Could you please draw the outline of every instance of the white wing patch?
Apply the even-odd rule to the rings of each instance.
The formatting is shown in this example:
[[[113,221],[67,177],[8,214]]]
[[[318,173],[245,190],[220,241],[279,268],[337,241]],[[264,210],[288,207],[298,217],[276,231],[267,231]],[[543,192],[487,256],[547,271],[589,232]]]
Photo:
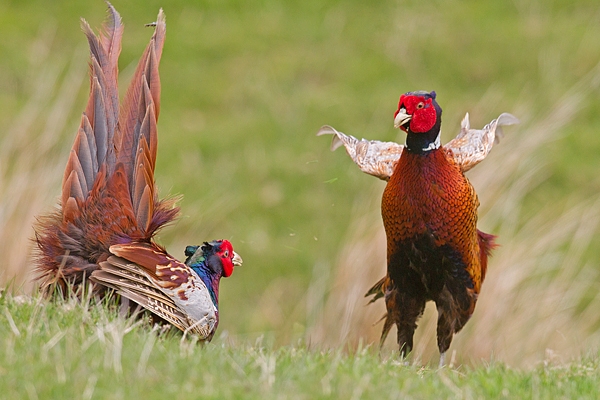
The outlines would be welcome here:
[[[447,152],[448,156],[454,160],[460,167],[463,172],[467,171],[486,158],[495,143],[497,143],[502,135],[502,131],[501,126],[511,125],[519,123],[519,119],[508,113],[504,113],[479,130],[470,128],[469,115],[467,112],[461,123],[461,130],[457,136],[443,147]]]
[[[317,136],[328,134],[334,135],[331,147],[332,151],[343,145],[351,158],[363,172],[387,181],[393,173],[396,164],[402,153],[404,146],[393,142],[384,142],[373,140],[369,141],[365,139],[358,140],[357,138],[338,131],[332,127],[325,125],[318,131]],[[448,158],[452,159],[464,173],[486,158],[495,143],[502,134],[501,126],[517,124],[519,120],[511,114],[505,112],[479,130],[470,128],[469,115],[467,112],[461,123],[461,129],[458,135],[443,147],[446,152]]]
[[[328,134],[334,135],[331,147],[332,151],[343,145],[351,158],[359,167],[364,172],[386,181],[390,178],[394,170],[394,168],[402,153],[404,146],[393,142],[384,142],[373,140],[369,141],[365,139],[358,140],[357,138],[338,131],[330,126],[324,126],[318,131],[317,136]]]

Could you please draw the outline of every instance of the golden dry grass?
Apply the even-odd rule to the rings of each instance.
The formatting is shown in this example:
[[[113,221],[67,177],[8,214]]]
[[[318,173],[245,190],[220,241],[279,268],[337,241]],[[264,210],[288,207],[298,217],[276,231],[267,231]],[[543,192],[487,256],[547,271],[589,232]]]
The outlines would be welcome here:
[[[75,103],[87,73],[81,66],[85,61],[85,50],[80,48],[72,52],[70,56],[50,54],[54,31],[49,28],[41,31],[38,39],[29,50],[31,55],[27,83],[27,101],[0,137],[0,227],[0,252],[3,256],[3,265],[0,269],[0,287],[10,286],[13,290],[30,292],[33,284],[31,254],[33,247],[33,233],[32,226],[35,216],[42,210],[49,211],[58,196],[55,188],[59,186],[67,150],[63,140],[67,125],[73,121]]]

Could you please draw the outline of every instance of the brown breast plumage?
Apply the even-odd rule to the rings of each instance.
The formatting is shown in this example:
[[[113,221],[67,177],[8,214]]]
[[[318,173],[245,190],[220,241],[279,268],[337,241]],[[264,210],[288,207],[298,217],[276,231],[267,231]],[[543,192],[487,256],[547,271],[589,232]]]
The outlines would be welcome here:
[[[474,282],[474,291],[478,294],[481,281],[481,271],[476,226],[478,201],[477,196],[472,186],[456,164],[448,158],[443,150],[434,150],[424,154],[413,154],[404,150],[384,191],[382,201],[382,214],[388,242],[388,265],[390,259],[403,243],[428,235],[436,247],[448,246],[459,254],[462,262]]]

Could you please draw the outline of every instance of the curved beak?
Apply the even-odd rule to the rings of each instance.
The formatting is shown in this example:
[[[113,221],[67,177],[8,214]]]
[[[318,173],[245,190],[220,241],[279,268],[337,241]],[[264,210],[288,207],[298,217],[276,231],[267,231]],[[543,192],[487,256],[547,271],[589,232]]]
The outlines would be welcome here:
[[[394,120],[394,127],[396,128],[400,128],[409,123],[412,117],[412,115],[407,114],[405,108],[400,108],[397,113]]]
[[[241,266],[243,262],[242,258],[235,252],[234,251],[234,256],[232,260],[233,265],[237,267]]]

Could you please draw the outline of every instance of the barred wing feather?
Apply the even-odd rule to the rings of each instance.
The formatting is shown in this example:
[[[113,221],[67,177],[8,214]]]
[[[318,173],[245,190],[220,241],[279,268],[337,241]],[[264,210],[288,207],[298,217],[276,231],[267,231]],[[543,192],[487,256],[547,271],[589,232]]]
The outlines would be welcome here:
[[[343,133],[338,131],[332,127],[325,125],[318,131],[317,136],[328,134],[334,135],[331,147],[332,151],[343,145],[351,158],[359,167],[364,172],[386,181],[391,177],[395,166],[400,157],[404,147],[394,142],[385,142],[363,139],[359,140],[355,137]]]
[[[511,125],[519,123],[519,120],[511,114],[507,113],[502,114],[481,129],[470,129],[469,115],[467,112],[461,123],[461,128],[460,133],[443,147],[446,151],[449,157],[453,159],[460,167],[463,172],[468,171],[480,162],[487,157],[493,146],[502,135],[501,126]]]

